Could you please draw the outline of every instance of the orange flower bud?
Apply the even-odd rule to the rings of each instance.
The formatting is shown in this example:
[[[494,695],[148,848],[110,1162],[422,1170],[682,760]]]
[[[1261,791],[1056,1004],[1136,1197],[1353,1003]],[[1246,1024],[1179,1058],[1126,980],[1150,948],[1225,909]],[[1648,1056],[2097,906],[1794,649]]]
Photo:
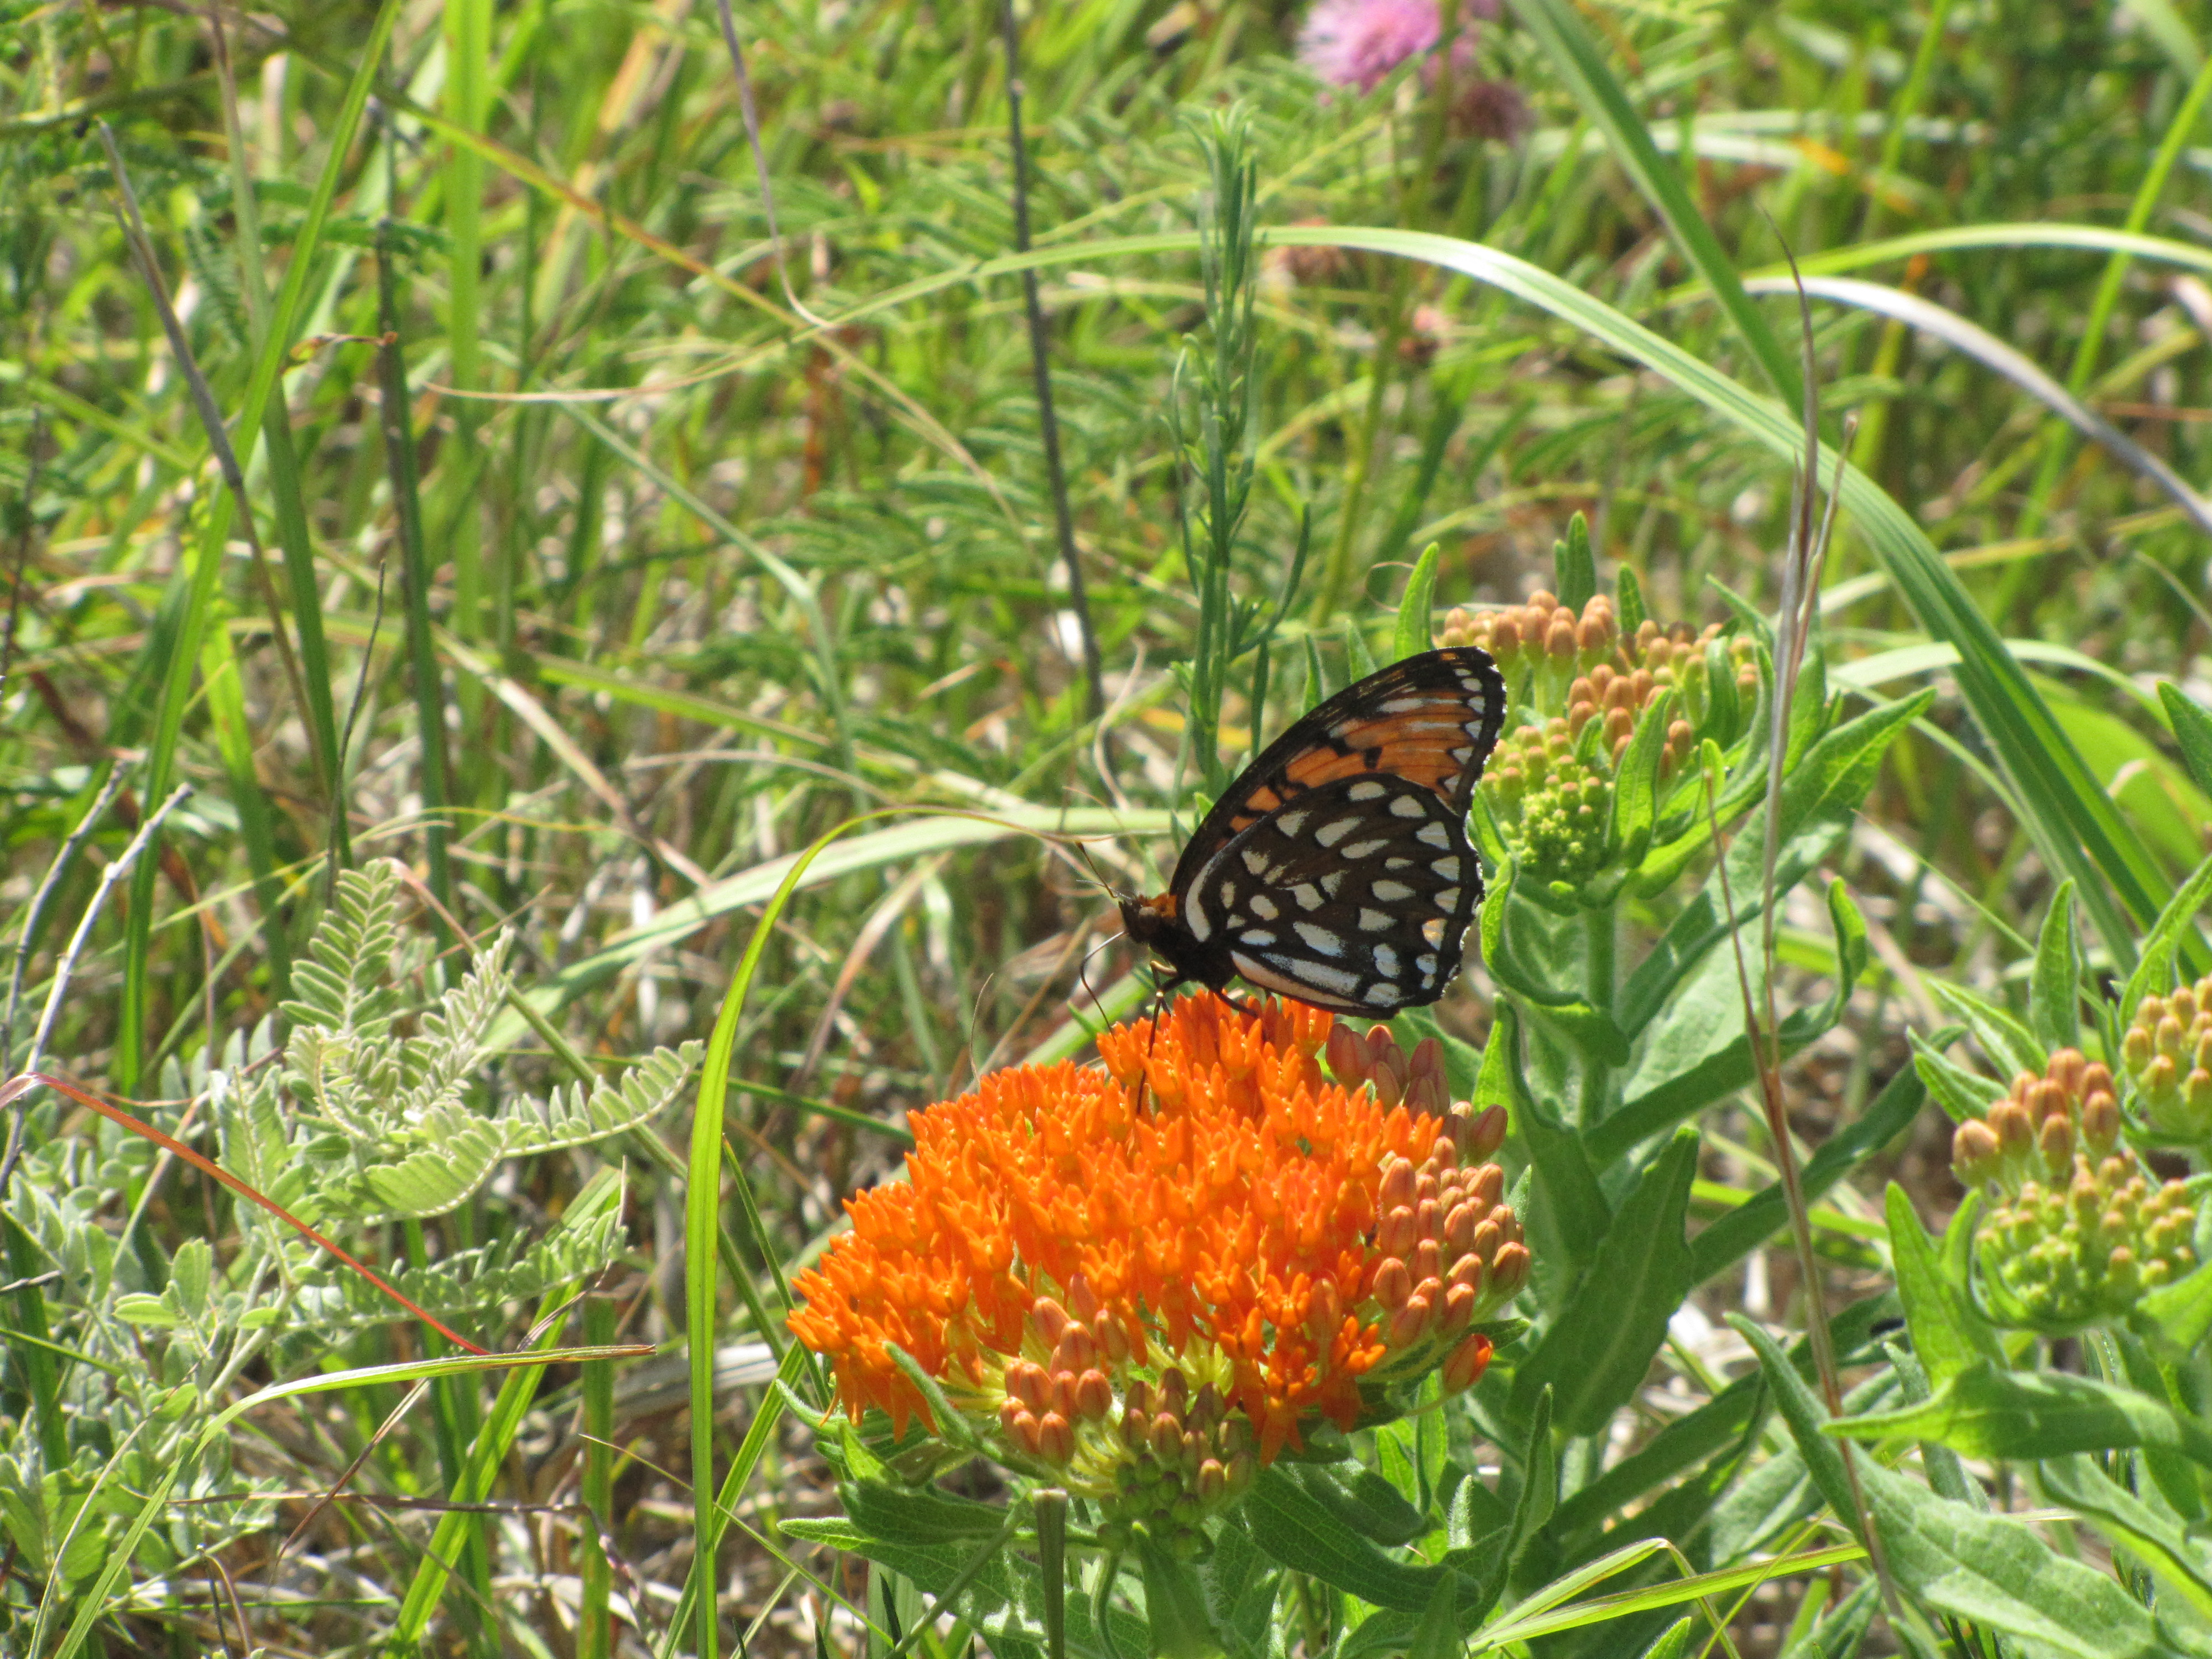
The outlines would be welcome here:
[[[1525,1245],[1517,1241],[1501,1245],[1492,1264],[1492,1293],[1501,1302],[1509,1300],[1526,1285],[1529,1268],[1529,1255]]]
[[[1400,1206],[1408,1206],[1414,1201],[1417,1177],[1415,1168],[1410,1159],[1396,1157],[1384,1166],[1378,1193],[1377,1206],[1378,1213],[1385,1214]]]
[[[1414,1281],[1404,1261],[1394,1256],[1384,1258],[1377,1263],[1374,1272],[1370,1294],[1385,1309],[1395,1310],[1401,1306],[1411,1295]]]
[[[1492,1344],[1486,1336],[1475,1333],[1465,1338],[1446,1359],[1441,1373],[1441,1387],[1447,1395],[1462,1392],[1474,1384],[1485,1371],[1492,1352]]]
[[[1057,1412],[1048,1413],[1038,1423],[1036,1452],[1040,1456],[1056,1465],[1064,1465],[1073,1456],[1075,1447],[1074,1430],[1068,1418]]]
[[[1077,1380],[1073,1393],[1074,1415],[1085,1421],[1101,1421],[1108,1415],[1113,1407],[1113,1394],[1110,1382],[1103,1371],[1094,1368],[1083,1372]]]
[[[1033,1305],[1030,1315],[1031,1328],[1048,1348],[1056,1344],[1068,1321],[1067,1314],[1056,1301],[1048,1297],[1039,1297]]]

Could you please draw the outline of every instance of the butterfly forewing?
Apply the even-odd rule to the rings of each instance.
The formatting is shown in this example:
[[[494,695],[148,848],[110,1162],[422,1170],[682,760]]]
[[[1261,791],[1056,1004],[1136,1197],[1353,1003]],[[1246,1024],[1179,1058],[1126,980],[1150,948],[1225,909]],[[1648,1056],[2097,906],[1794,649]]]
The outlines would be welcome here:
[[[1460,818],[1431,787],[1389,775],[1364,775],[1322,783],[1232,837],[1196,875],[1182,899],[1182,917],[1190,932],[1253,985],[1340,1011],[1374,1015],[1434,1000],[1458,969],[1462,940],[1482,890],[1479,869]]]
[[[1187,844],[1166,893],[1153,898],[1125,897],[1121,907],[1130,936],[1166,962],[1170,984],[1191,980],[1220,990],[1231,977],[1334,1011],[1378,1017],[1436,1000],[1458,968],[1464,933],[1482,894],[1479,865],[1464,829],[1474,786],[1504,721],[1504,682],[1486,652],[1464,647],[1417,654],[1352,684],[1297,720],[1234,781]]]
[[[1404,659],[1345,689],[1292,724],[1232,785],[1194,835],[1180,861],[1170,890],[1179,893],[1228,839],[1309,791],[1339,780],[1386,773],[1429,788],[1463,820],[1483,764],[1498,738],[1504,711],[1504,685],[1490,657],[1478,647],[1462,647],[1427,653]]]

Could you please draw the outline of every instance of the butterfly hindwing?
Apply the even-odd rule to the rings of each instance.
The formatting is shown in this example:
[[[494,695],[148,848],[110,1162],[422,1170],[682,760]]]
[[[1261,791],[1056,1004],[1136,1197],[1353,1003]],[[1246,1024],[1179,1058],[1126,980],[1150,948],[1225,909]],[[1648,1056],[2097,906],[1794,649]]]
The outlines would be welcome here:
[[[1191,933],[1251,984],[1341,1012],[1384,1017],[1400,1006],[1433,1001],[1458,969],[1462,939],[1482,892],[1479,865],[1460,819],[1431,788],[1394,775],[1338,778],[1301,793],[1289,807],[1262,816],[1223,846],[1182,894],[1181,916]]]

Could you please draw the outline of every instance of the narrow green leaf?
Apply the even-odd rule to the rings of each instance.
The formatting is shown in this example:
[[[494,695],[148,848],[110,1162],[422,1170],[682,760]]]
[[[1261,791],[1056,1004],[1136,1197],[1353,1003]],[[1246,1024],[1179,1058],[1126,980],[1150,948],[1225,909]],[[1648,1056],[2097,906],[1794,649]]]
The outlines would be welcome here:
[[[1984,1116],[1989,1108],[2006,1097],[2006,1086],[1950,1062],[1936,1051],[1933,1044],[1916,1032],[1907,1032],[1914,1054],[1915,1066],[1931,1094],[1955,1123]]]
[[[2060,1372],[2014,1372],[1982,1359],[1940,1383],[1928,1401],[1898,1409],[1840,1419],[1826,1425],[1826,1433],[1882,1443],[1903,1439],[1935,1441],[1969,1457],[2024,1461],[2112,1449],[2155,1448],[2178,1453],[2212,1468],[2212,1435],[2166,1405],[2143,1394],[2089,1376]]]
[[[2069,878],[2061,883],[2052,897],[2039,932],[2029,989],[2029,1024],[2046,1051],[2080,1046],[2080,983],[2082,963],[2075,929],[2074,882]]]
[[[1423,550],[1408,577],[1396,623],[1391,659],[1395,662],[1433,648],[1431,615],[1439,559],[1439,545],[1432,542]]]
[[[1616,605],[1620,629],[1624,637],[1632,637],[1649,614],[1642,592],[1640,583],[1632,568],[1624,562],[1619,567],[1615,577]]]
[[[2185,1352],[2193,1352],[2212,1329],[2212,1263],[2206,1263],[2172,1283],[2163,1285],[2144,1296],[2136,1308],[2133,1322],[2139,1328],[2148,1325]]]
[[[1349,1525],[1317,1500],[1279,1464],[1263,1471],[1243,1509],[1255,1541],[1273,1560],[1379,1606],[1419,1614],[1425,1609],[1439,1580],[1447,1577],[1443,1568],[1412,1566]]]
[[[2022,1072],[2041,1074],[2048,1062],[2048,1052],[2027,1025],[2003,1008],[1955,982],[1931,976],[1927,982],[1936,1001],[1949,1014],[1965,1023],[1990,1060],[2008,1078]]]
[[[2181,751],[2185,767],[2199,789],[2212,793],[2212,718],[2171,682],[2161,682],[2158,684],[2159,696],[2172,731]]]
[[[1886,1189],[1885,1204],[1893,1265],[1915,1353],[1927,1370],[1931,1385],[1938,1389],[1976,1364],[2002,1358],[1993,1333],[1948,1274],[1933,1242],[1922,1227],[1908,1195],[1893,1181]]]
[[[2169,988],[2174,957],[2184,939],[2193,939],[2196,918],[2212,897],[2212,856],[2207,857],[2166,903],[2141,941],[2140,957],[2120,998],[2119,1006],[2124,1016],[2131,1015],[2144,996]]]
[[[1584,1153],[1581,1139],[1528,1090],[1523,1075],[1518,1013],[1510,1002],[1500,1001],[1473,1102],[1479,1109],[1502,1104],[1508,1109],[1510,1138],[1528,1167],[1537,1195],[1523,1216],[1531,1240],[1534,1270],[1540,1282],[1571,1287],[1595,1260],[1611,1221],[1612,1210]]]
[[[1697,208],[1677,167],[1662,155],[1573,7],[1565,0],[1513,0],[1513,13],[1543,49],[1583,112],[1605,136],[1615,160],[1664,221],[1677,245],[1707,286],[1787,408],[1796,408],[1801,395],[1799,376],[1760,312],[1747,293],[1733,263]]]
[[[1461,1635],[1456,1587],[1450,1575],[1440,1577],[1406,1650],[1407,1659],[1462,1659],[1465,1645]]]
[[[1577,510],[1571,518],[1565,539],[1555,541],[1553,551],[1555,593],[1561,604],[1579,615],[1597,590],[1595,558],[1590,542],[1587,520],[1583,514]]]
[[[1822,1144],[1807,1163],[1800,1177],[1807,1203],[1814,1201],[1869,1158],[1875,1155],[1910,1128],[1927,1100],[1926,1089],[1915,1072],[1908,1066],[1893,1077],[1860,1118]],[[1692,1273],[1694,1283],[1705,1283],[1775,1236],[1788,1222],[1786,1198],[1779,1182],[1770,1184],[1744,1204],[1705,1227],[1691,1243]]]
[[[1932,691],[1871,711],[1826,734],[1807,751],[1782,787],[1777,889],[1785,892],[1816,865],[1844,830],[1869,787],[1890,742],[1932,702]],[[1729,893],[1735,908],[1724,902],[1718,871],[1682,910],[1625,984],[1618,1006],[1619,1025],[1631,1037],[1643,1030],[1685,975],[1734,928],[1757,914],[1760,904],[1764,806],[1760,807],[1735,836],[1729,854]]]
[[[1692,1265],[1683,1228],[1700,1139],[1694,1129],[1685,1127],[1650,1164],[1616,1213],[1596,1258],[1608,1267],[1586,1276],[1514,1376],[1513,1396],[1518,1411],[1532,1410],[1539,1393],[1547,1386],[1555,1392],[1557,1423],[1567,1434],[1596,1433],[1641,1384],[1666,1334],[1668,1321],[1692,1285]]]
[[[2204,1545],[2169,1514],[2160,1511],[2107,1475],[2088,1455],[2078,1454],[2040,1462],[2035,1473],[2038,1480],[2050,1498],[2093,1521],[2098,1527],[2128,1547],[2170,1587],[2204,1616],[2212,1617],[2212,1560]]]

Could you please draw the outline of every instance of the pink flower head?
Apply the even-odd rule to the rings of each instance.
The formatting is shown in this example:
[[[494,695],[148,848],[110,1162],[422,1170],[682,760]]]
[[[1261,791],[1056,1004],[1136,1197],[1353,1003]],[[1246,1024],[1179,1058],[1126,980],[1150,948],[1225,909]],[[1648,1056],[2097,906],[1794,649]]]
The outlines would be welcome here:
[[[1318,0],[1309,13],[1298,37],[1298,56],[1320,78],[1331,83],[1370,91],[1407,58],[1435,48],[1442,35],[1441,14],[1437,0]],[[1462,8],[1462,26],[1454,67],[1470,45],[1468,33],[1477,17],[1495,15],[1498,0],[1474,0]]]

